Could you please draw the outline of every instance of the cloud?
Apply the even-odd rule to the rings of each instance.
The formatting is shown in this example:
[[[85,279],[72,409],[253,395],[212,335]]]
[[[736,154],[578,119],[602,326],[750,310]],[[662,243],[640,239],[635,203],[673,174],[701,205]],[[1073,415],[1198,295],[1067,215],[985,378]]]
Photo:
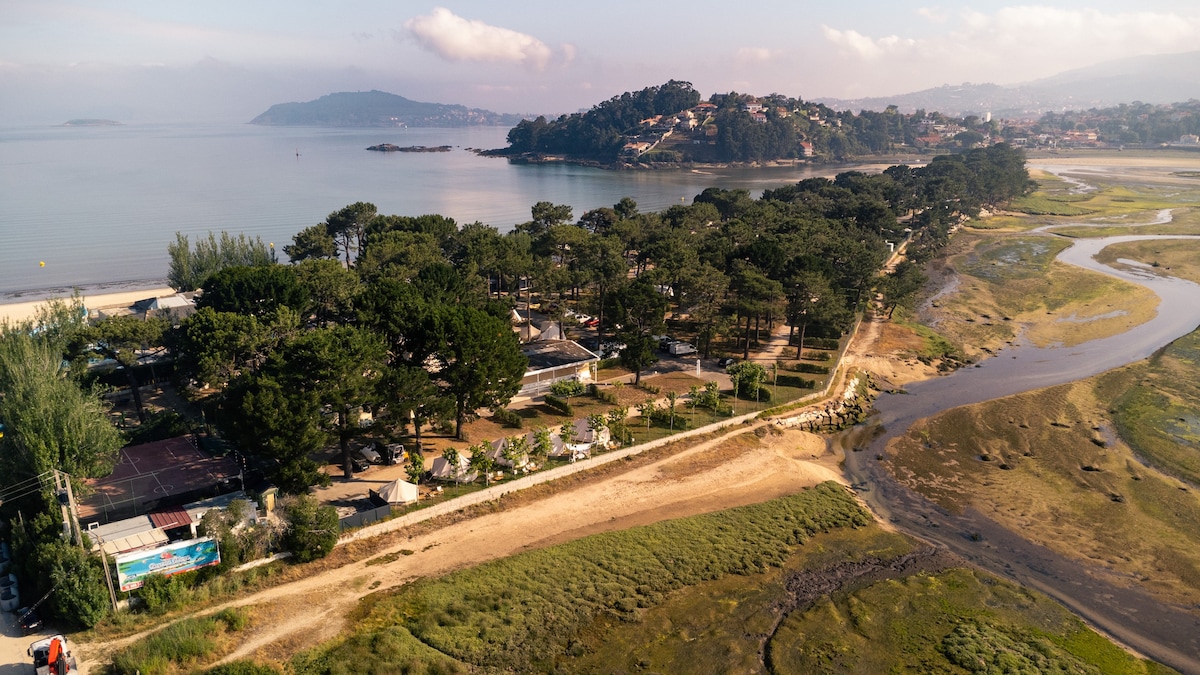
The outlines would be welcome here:
[[[1039,5],[1004,6],[991,11],[919,9],[917,13],[935,33],[918,38],[898,36],[873,37],[854,30],[821,26],[824,38],[843,58],[934,74],[945,82],[961,76],[974,81],[1010,82],[1039,77],[1097,62],[1150,53],[1160,54],[1191,51],[1200,37],[1200,12],[1186,15],[1173,12],[1147,11],[1106,12],[1098,9],[1069,9]]]
[[[942,7],[924,7],[916,9],[916,14],[934,23],[943,24],[947,22],[950,17],[950,13]]]
[[[435,8],[430,14],[411,18],[403,24],[405,31],[424,49],[448,61],[516,64],[535,70],[544,70],[555,58],[555,50],[535,37],[509,29],[490,25],[480,21],[465,19],[444,8]],[[556,58],[565,63],[574,59],[576,49],[571,45],[562,45]]]
[[[901,51],[909,51],[918,45],[918,41],[911,39],[903,39],[895,35],[876,39],[865,36],[853,30],[842,31],[822,25],[822,31],[826,39],[842,50],[843,54],[856,56],[864,60],[876,60]]]
[[[736,61],[741,64],[766,63],[772,61],[776,57],[777,52],[768,48],[754,47],[744,47],[738,49],[735,54]]]

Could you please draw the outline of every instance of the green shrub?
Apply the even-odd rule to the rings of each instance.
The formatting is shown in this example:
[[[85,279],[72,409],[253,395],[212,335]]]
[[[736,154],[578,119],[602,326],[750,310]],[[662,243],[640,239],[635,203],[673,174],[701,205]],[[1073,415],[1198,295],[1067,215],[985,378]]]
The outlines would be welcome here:
[[[598,400],[604,403],[612,405],[619,405],[619,399],[616,391],[612,389],[601,389],[597,388],[595,395]]]
[[[159,574],[152,574],[144,579],[142,587],[137,591],[137,596],[141,598],[147,611],[153,614],[164,613],[174,603],[182,597],[186,589],[178,576],[166,576]]]
[[[204,675],[280,675],[280,671],[272,666],[256,663],[249,661],[239,660],[217,666],[206,671]]]
[[[575,396],[580,396],[584,394],[586,390],[585,384],[576,379],[568,379],[566,380],[560,380],[552,384],[550,388],[551,393],[555,396],[566,399]]]
[[[339,524],[336,510],[331,506],[323,506],[313,497],[306,494],[291,499],[283,505],[284,517],[288,524],[281,542],[285,550],[292,551],[295,561],[303,563],[324,557],[335,547],[339,534]]]
[[[790,375],[779,375],[777,378],[777,383],[783,386],[804,389],[814,389],[816,385],[816,381]]]
[[[145,421],[129,431],[129,444],[133,445],[149,443],[185,435],[192,430],[193,424],[179,413],[168,410],[147,412]]]
[[[573,415],[573,408],[568,402],[558,397],[551,393],[544,394],[544,401],[546,405],[563,415],[569,416]]]
[[[523,425],[523,418],[516,412],[503,408],[497,408],[492,411],[494,419],[504,426],[510,428],[520,429]]]
[[[798,362],[789,362],[783,366],[785,370],[802,373],[827,375],[831,370],[828,366]]]
[[[84,552],[78,547],[63,541],[42,541],[26,562],[26,570],[32,569],[49,583],[49,588],[54,590],[44,606],[44,615],[60,620],[69,625],[90,628],[106,616],[111,607],[100,560]],[[36,585],[30,584],[24,591],[31,594]]]
[[[644,382],[638,385],[641,389],[651,394],[655,395],[659,395],[661,392],[661,388],[660,386]]]

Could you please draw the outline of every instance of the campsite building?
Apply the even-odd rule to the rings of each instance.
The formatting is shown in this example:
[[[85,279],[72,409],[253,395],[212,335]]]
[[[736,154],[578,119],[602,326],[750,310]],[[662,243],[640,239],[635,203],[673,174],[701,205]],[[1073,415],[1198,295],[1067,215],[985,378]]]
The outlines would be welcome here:
[[[522,385],[518,395],[523,396],[535,396],[545,392],[556,382],[563,380],[576,379],[585,384],[594,381],[594,367],[600,360],[598,355],[570,340],[543,340],[522,345],[522,352],[528,360],[528,368],[522,380]]]

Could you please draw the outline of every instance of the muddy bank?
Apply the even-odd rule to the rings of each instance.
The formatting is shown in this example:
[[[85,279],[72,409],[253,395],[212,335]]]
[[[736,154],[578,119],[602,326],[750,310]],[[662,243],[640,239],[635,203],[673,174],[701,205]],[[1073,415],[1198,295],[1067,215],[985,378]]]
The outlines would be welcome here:
[[[1151,288],[1162,299],[1157,318],[1126,333],[1066,349],[1016,346],[973,367],[907,387],[907,394],[883,394],[876,402],[877,414],[870,424],[849,430],[836,440],[843,450],[847,478],[877,515],[905,532],[943,546],[979,567],[1050,595],[1097,628],[1144,655],[1184,672],[1200,674],[1200,608],[1166,604],[1138,589],[1124,586],[1133,580],[1115,578],[1109,570],[1064,557],[1028,541],[977,512],[949,513],[899,483],[883,464],[889,440],[904,434],[913,422],[956,407],[1084,378],[1145,357],[1165,344],[1194,329],[1200,319],[1196,285],[1180,280],[1119,271],[1101,265],[1092,258],[1102,247],[1125,241],[1169,238],[1136,236],[1080,241],[1059,255],[1060,260],[1115,276]]]
[[[879,517],[908,534],[939,544],[971,564],[1049,595],[1098,629],[1145,656],[1186,673],[1200,673],[1200,608],[1168,605],[1138,589],[1119,586],[1108,570],[1065,558],[1010,531],[976,511],[953,515],[897,482],[879,459],[894,433],[885,433],[870,444],[866,452],[846,452],[845,469],[857,492]],[[862,426],[843,435],[843,442],[861,441],[875,430]]]

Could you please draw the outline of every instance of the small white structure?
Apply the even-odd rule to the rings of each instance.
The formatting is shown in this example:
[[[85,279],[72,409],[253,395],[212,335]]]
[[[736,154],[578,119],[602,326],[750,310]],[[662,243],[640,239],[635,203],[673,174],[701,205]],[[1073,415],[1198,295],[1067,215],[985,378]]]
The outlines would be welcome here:
[[[573,459],[580,459],[589,457],[593,447],[606,445],[612,436],[606,426],[594,431],[590,426],[587,419],[580,419],[573,422],[574,432],[573,442],[566,447]]]
[[[434,459],[431,468],[431,476],[433,480],[461,483],[472,482],[478,478],[478,473],[470,469],[468,457],[460,455],[457,469],[444,457],[438,457]]]
[[[378,496],[390,504],[398,504],[403,505],[418,502],[419,494],[418,486],[402,479],[398,479],[381,487],[378,492]]]

